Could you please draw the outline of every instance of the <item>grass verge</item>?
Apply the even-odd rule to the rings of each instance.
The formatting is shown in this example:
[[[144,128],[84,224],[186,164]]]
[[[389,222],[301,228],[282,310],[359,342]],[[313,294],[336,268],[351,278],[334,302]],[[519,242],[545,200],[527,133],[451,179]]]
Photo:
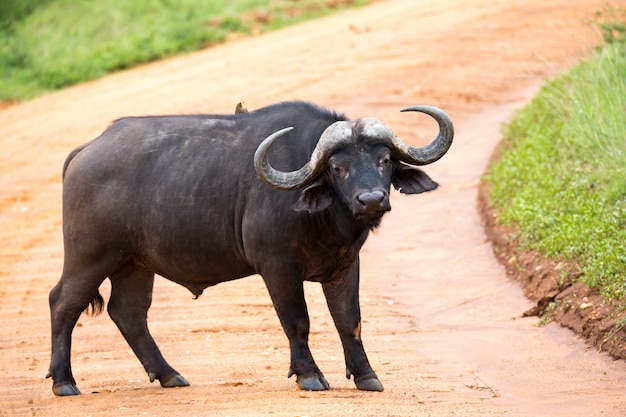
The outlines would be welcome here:
[[[619,34],[612,35],[616,40],[605,45],[594,58],[582,63],[567,73],[547,83],[532,102],[517,114],[512,123],[505,128],[504,138],[499,148],[500,158],[491,165],[485,178],[490,184],[490,200],[502,224],[517,227],[515,237],[524,248],[533,249],[553,259],[563,259],[578,266],[582,274],[580,279],[590,286],[598,289],[607,298],[626,300],[626,46]]]
[[[22,100],[102,76],[108,73],[160,58],[191,51],[225,41],[229,35],[258,33],[329,14],[341,9],[368,4],[368,0],[135,0],[8,0],[0,2],[0,100]]]

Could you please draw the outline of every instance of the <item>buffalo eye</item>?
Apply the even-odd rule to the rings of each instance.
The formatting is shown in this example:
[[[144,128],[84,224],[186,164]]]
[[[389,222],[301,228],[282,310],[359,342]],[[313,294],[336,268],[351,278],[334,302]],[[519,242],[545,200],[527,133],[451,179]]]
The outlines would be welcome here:
[[[343,166],[333,161],[330,165],[330,169],[332,174],[337,177],[344,178],[348,176],[348,172],[346,168]]]
[[[385,156],[381,158],[380,158],[378,162],[378,169],[381,174],[386,170],[389,170],[392,164],[392,162],[389,156]]]

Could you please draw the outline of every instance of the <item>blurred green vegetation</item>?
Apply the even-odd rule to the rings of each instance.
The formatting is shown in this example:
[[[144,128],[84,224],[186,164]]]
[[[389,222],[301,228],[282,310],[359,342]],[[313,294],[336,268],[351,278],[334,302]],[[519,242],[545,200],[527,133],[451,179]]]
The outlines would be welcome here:
[[[225,41],[229,35],[258,33],[329,14],[345,8],[366,5],[369,0],[116,0],[1,0],[0,5],[0,100],[27,99],[77,83],[97,78],[108,73],[164,57],[196,50]]]

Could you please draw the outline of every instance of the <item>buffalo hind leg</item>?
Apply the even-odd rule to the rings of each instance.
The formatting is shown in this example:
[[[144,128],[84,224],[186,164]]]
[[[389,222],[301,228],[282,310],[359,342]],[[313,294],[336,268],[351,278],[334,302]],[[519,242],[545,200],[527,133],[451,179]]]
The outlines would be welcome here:
[[[167,363],[149,332],[147,325],[147,312],[151,305],[154,277],[153,272],[140,271],[130,266],[126,266],[110,276],[111,284],[111,295],[108,305],[108,313],[144,367],[149,376],[151,382],[158,378],[162,387],[175,387],[188,386],[189,382]]]
[[[64,396],[77,395],[81,393],[77,386],[71,370],[71,339],[74,328],[82,312],[87,309],[90,302],[95,299],[100,285],[106,277],[106,269],[108,264],[105,259],[99,263],[72,268],[65,268],[60,280],[50,292],[49,301],[51,316],[51,361],[47,377],[53,379],[52,392],[58,396]]]
[[[359,267],[358,259],[345,276],[332,282],[323,284],[323,289],[331,315],[334,321],[343,346],[346,363],[346,378],[353,376],[357,389],[369,391],[383,391],[383,386],[369,364],[361,339],[361,321],[359,301]]]
[[[291,361],[288,377],[296,375],[299,388],[303,390],[316,391],[328,390],[330,388],[328,382],[314,361],[308,345],[308,340],[310,323],[304,295],[303,283],[292,275],[282,280],[273,275],[269,280],[265,279],[266,284],[279,319],[289,341]]]

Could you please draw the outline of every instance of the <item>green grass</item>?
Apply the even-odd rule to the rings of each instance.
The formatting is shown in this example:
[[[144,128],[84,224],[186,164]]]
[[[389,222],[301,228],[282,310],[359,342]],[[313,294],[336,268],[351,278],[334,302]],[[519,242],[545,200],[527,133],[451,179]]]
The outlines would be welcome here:
[[[591,23],[597,28],[602,36],[604,42],[608,44],[615,43],[626,43],[626,8],[619,6],[615,6],[607,3],[601,10],[596,11],[595,18]]]
[[[0,99],[26,99],[74,84],[100,77],[108,73],[164,57],[200,49],[226,40],[229,35],[257,33],[278,28],[304,20],[322,16],[344,8],[365,5],[368,0],[141,0],[1,0],[0,5]]]
[[[499,215],[499,219],[503,224],[519,226],[517,238],[523,247],[535,249],[553,259],[564,259],[578,264],[583,274],[581,279],[610,298],[623,298],[626,294],[626,47],[621,36],[615,34],[615,41],[605,45],[594,58],[582,63],[566,74],[546,84],[532,102],[517,114],[513,122],[505,128],[505,138],[500,146],[501,158],[491,166],[486,178],[491,184],[490,198]]]

